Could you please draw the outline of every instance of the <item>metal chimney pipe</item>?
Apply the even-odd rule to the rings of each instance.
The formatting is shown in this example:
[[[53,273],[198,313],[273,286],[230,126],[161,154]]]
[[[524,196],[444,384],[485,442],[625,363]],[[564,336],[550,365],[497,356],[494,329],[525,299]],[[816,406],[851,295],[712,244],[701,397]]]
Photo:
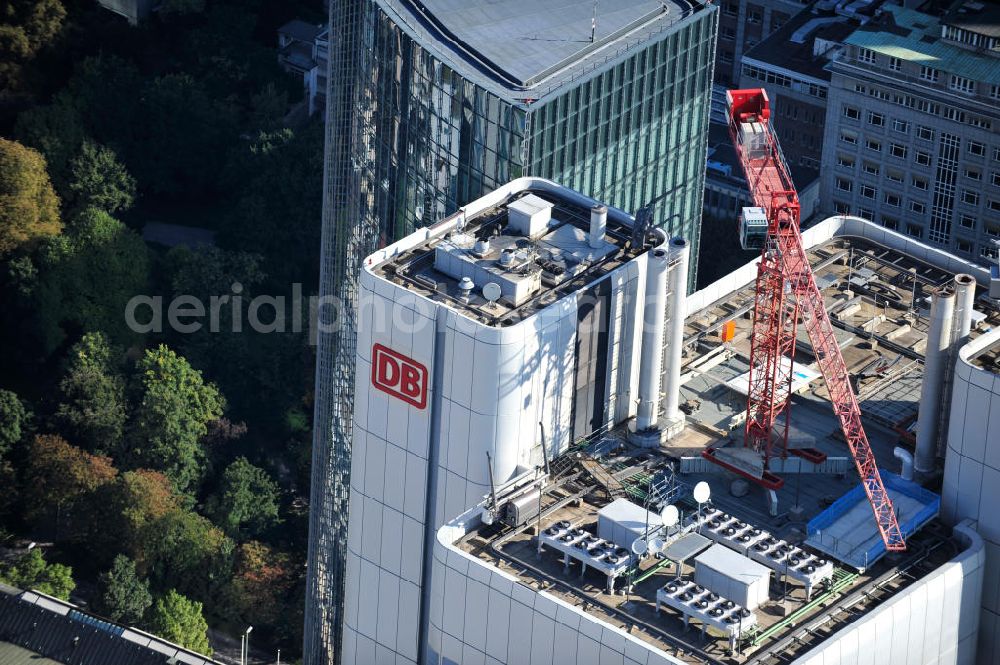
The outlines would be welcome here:
[[[915,470],[919,473],[928,473],[933,471],[935,467],[941,403],[941,393],[950,354],[955,304],[955,293],[950,287],[944,287],[932,293],[931,320],[926,344],[924,373],[920,398],[915,454]]]
[[[666,302],[668,262],[668,251],[661,245],[649,251],[647,255],[647,271],[642,326],[639,383],[639,400],[636,419],[636,431],[641,432],[656,428],[658,420],[660,380],[661,376],[664,333],[664,310]]]
[[[974,308],[976,281],[974,277],[968,274],[957,274],[954,279],[956,294],[956,300],[954,320],[955,328],[954,340],[956,352],[968,339],[970,333]]]
[[[607,222],[607,215],[608,211],[606,205],[597,205],[591,208],[590,227],[590,231],[588,241],[589,246],[594,249],[598,249],[603,246]]]
[[[668,259],[669,271],[669,319],[667,325],[664,374],[665,418],[669,421],[680,418],[679,403],[679,396],[685,317],[685,308],[690,247],[683,238],[675,237],[670,241]]]
[[[909,451],[898,446],[894,448],[893,453],[895,458],[900,460],[901,464],[901,477],[905,480],[913,480],[913,472],[914,462],[913,457]]]

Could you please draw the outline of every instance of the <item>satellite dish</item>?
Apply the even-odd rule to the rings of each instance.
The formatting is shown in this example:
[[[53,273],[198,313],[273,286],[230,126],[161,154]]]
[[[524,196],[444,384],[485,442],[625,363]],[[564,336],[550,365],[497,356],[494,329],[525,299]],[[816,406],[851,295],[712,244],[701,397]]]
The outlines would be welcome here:
[[[642,555],[647,551],[648,547],[647,542],[643,539],[639,538],[634,541],[631,548],[633,553],[637,555]]]
[[[667,527],[671,527],[677,524],[679,520],[679,511],[677,507],[671,504],[664,507],[660,514],[663,525]]]
[[[711,493],[710,487],[708,483],[702,480],[701,482],[697,483],[693,491],[693,497],[699,504],[707,502],[710,497]]]
[[[665,547],[665,543],[662,539],[656,538],[649,544],[650,551],[654,553],[658,553],[663,551]]]
[[[483,287],[482,292],[483,297],[492,305],[501,297],[501,289],[500,285],[494,282],[489,282]]]

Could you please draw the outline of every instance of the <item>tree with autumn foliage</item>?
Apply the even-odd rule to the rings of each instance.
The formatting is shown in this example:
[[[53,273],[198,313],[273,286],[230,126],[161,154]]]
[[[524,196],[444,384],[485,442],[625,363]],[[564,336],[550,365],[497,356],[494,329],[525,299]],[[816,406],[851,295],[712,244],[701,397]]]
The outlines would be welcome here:
[[[74,446],[58,435],[37,435],[30,446],[24,481],[25,510],[28,517],[37,522],[47,518],[54,518],[55,538],[74,531],[74,510],[79,507],[101,487],[113,481],[118,473],[109,457],[92,455]]]
[[[238,547],[233,578],[228,590],[227,610],[232,613],[231,618],[242,623],[274,627],[280,623],[287,612],[288,597],[295,584],[295,567],[289,555],[258,541],[250,541]]]
[[[45,160],[40,153],[17,142],[0,138],[0,258],[8,256],[16,250],[33,246],[41,239],[59,234],[62,228],[59,211],[59,200],[50,181]]]

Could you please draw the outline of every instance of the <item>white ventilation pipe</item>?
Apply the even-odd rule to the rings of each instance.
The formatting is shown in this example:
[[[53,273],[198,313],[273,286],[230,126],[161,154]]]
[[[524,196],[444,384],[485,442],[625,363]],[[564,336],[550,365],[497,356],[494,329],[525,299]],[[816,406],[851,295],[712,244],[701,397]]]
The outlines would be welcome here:
[[[591,208],[590,227],[590,231],[588,241],[589,246],[594,249],[600,249],[604,244],[604,240],[606,231],[608,210],[605,205],[597,205]]]
[[[915,470],[919,473],[928,473],[933,471],[935,467],[939,418],[941,406],[941,393],[950,354],[955,304],[955,292],[946,286],[932,294],[931,319],[925,350],[925,364],[919,406],[915,455]]]
[[[914,460],[912,454],[905,449],[898,446],[894,448],[893,453],[895,458],[900,460],[901,464],[901,477],[905,480],[913,480],[914,470]]]
[[[954,279],[956,294],[955,312],[954,317],[955,332],[954,336],[955,346],[960,348],[968,339],[971,329],[975,298],[976,281],[973,276],[966,274],[957,274]]]
[[[658,420],[660,381],[661,376],[664,333],[664,311],[666,302],[668,263],[668,250],[661,245],[650,250],[647,254],[646,286],[642,321],[641,350],[639,380],[639,399],[636,420],[636,431],[641,432],[656,428]]]
[[[680,418],[679,404],[680,398],[681,372],[689,257],[690,249],[684,238],[676,237],[670,241],[668,253],[669,277],[669,320],[667,324],[664,375],[665,417],[669,422]]]

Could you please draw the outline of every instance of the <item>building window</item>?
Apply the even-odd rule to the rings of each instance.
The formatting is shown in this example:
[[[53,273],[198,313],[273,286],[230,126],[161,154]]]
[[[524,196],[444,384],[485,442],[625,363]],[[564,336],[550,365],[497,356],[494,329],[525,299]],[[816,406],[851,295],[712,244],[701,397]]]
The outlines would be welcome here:
[[[844,104],[843,109],[843,115],[849,119],[858,120],[860,117],[860,111],[858,108]]]
[[[990,259],[996,259],[1000,250],[996,245],[984,245],[980,247],[980,255],[985,258]]]
[[[754,8],[748,8],[746,19],[747,23],[752,24],[760,24],[762,21],[762,13],[760,9]]]
[[[970,168],[966,168],[964,173],[965,177],[971,180],[978,181],[982,180],[982,175],[980,171]]]
[[[991,184],[994,186],[1000,187],[1000,172],[991,172]]]
[[[921,66],[920,75],[920,79],[931,82],[937,82],[939,79],[939,71],[931,67],[925,66]]]
[[[891,169],[887,169],[886,175],[887,179],[893,182],[902,183],[903,181],[903,176],[902,172]]]
[[[962,203],[970,205],[978,205],[979,201],[979,193],[975,191],[971,190],[962,190],[961,199]]]
[[[735,29],[731,27],[720,27],[720,39],[723,41],[733,41],[735,38]]]
[[[837,158],[837,162],[838,166],[854,169],[855,162],[853,157],[843,155],[838,153]]]
[[[961,214],[959,221],[961,227],[969,229],[975,229],[976,225],[976,218],[973,216],[965,214]]]
[[[914,176],[912,179],[912,184],[914,188],[921,190],[928,190],[928,180],[923,178],[919,178]]]
[[[850,208],[849,204],[839,201],[834,201],[834,207],[836,214],[846,215],[850,215]]]
[[[926,141],[934,141],[934,129],[924,126],[918,126],[916,133],[917,138]]]
[[[986,234],[992,237],[1000,237],[1000,227],[991,224],[987,224],[984,229]]]
[[[971,95],[975,93],[975,81],[964,77],[958,76],[954,74],[950,76],[949,87],[952,90]]]
[[[878,176],[880,170],[879,165],[874,163],[868,162],[867,161],[863,163],[863,168],[864,172],[868,174]]]
[[[984,144],[978,142],[972,141],[968,141],[968,151],[971,155],[978,156],[984,156],[986,152],[986,148]]]
[[[988,208],[993,211],[1000,212],[1000,200],[992,200],[992,199],[988,201]]]
[[[996,99],[1000,99],[1000,85],[992,85],[990,88],[990,97]]]
[[[890,152],[891,156],[896,158],[905,159],[907,155],[907,148],[904,146],[899,144],[891,143],[890,146]]]
[[[862,47],[858,47],[858,61],[870,64],[875,64],[876,60],[876,54],[869,49]]]
[[[913,224],[908,224],[906,229],[907,235],[918,238],[923,238],[923,229],[919,225]]]
[[[868,116],[868,123],[872,125],[880,127],[884,126],[885,119],[883,114],[869,111]]]
[[[915,160],[917,164],[924,166],[930,165],[931,161],[931,156],[929,153],[921,151],[917,151],[915,156]]]
[[[898,119],[892,119],[892,127],[893,131],[904,134],[908,132],[909,122]]]
[[[899,195],[891,193],[885,193],[885,204],[892,207],[899,208],[901,205],[901,199]]]
[[[871,139],[867,139],[866,144],[866,148],[871,151],[876,152],[881,152],[881,142]]]
[[[857,211],[857,216],[870,221],[874,220],[874,212],[870,209],[859,207]]]
[[[853,181],[842,178],[837,178],[836,183],[837,189],[841,191],[848,192],[852,191]]]
[[[972,249],[971,244],[967,241],[959,239],[957,242],[957,249],[958,251],[966,254],[970,254]]]
[[[857,144],[857,137],[854,133],[850,132],[842,131],[840,134],[840,140],[846,144],[855,145]]]
[[[888,66],[891,71],[900,71],[902,67],[902,62],[900,58],[894,57],[890,57]]]
[[[893,217],[885,215],[882,215],[881,222],[883,226],[892,230],[897,230],[899,225],[899,220]]]
[[[993,161],[1000,162],[1000,147],[995,147],[993,150]]]
[[[868,185],[863,184],[860,189],[862,197],[874,200],[877,195],[877,191],[875,187]]]
[[[732,52],[723,50],[724,51],[720,51],[720,61],[725,64],[732,64],[734,60],[734,56]]]
[[[910,201],[910,208],[911,212],[918,214],[922,214],[926,212],[926,206],[924,203],[917,201]]]

